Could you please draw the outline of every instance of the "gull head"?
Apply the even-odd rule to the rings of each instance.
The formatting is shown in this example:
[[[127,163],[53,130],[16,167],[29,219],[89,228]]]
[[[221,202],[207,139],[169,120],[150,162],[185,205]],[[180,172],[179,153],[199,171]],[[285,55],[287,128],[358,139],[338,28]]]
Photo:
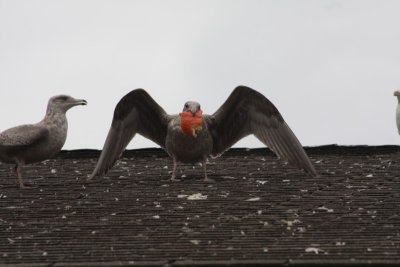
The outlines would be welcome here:
[[[48,104],[48,109],[60,111],[65,113],[66,112],[71,108],[75,106],[82,105],[87,105],[87,101],[82,99],[76,99],[70,96],[66,95],[58,95],[50,98]]]
[[[183,108],[183,112],[188,112],[192,113],[193,117],[199,111],[201,111],[201,107],[199,103],[194,101],[189,101],[185,103]]]

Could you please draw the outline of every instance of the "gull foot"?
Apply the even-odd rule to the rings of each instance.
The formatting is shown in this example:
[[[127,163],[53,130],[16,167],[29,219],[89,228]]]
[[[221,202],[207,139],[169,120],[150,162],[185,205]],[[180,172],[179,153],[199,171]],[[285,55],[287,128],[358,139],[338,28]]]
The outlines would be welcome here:
[[[97,182],[93,179],[92,180],[90,176],[89,178],[84,179],[82,183],[86,185],[93,184]]]
[[[38,186],[31,184],[33,183],[27,182],[19,184],[20,189],[30,189],[35,188]]]
[[[211,179],[212,178],[205,177],[203,181],[207,183],[215,183],[215,180]]]

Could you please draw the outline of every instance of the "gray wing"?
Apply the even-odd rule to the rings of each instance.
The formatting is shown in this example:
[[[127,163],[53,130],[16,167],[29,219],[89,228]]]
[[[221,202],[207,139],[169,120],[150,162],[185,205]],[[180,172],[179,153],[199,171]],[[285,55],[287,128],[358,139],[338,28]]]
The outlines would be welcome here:
[[[286,123],[276,107],[265,97],[260,93],[250,88],[243,86],[238,86],[231,94],[222,106],[212,115],[206,118],[207,123],[214,141],[212,155],[217,156],[221,154],[242,138],[248,135],[253,134],[262,142],[278,155],[278,157],[283,159],[312,175],[313,176],[318,176],[310,160],[299,141]]]
[[[0,146],[6,147],[10,147],[27,146],[34,144],[48,137],[50,132],[45,127],[37,125],[22,125],[15,127],[11,128],[1,133],[0,134]]]
[[[165,147],[165,142],[169,117],[166,113],[144,89],[136,89],[127,94],[120,100],[115,109],[112,124],[99,159],[95,168],[89,179],[107,172],[115,163],[136,133],[140,134],[158,144],[163,148]]]
[[[22,125],[15,127],[11,128],[1,133],[0,134],[0,153],[6,158],[13,158],[24,153],[29,147],[37,144],[45,140],[49,137],[49,130],[43,126],[33,125]]]

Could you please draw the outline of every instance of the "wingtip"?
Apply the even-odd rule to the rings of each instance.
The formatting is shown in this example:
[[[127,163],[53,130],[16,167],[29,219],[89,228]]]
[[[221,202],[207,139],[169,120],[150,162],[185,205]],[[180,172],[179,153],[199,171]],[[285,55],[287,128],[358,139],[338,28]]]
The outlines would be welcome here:
[[[89,181],[96,177],[100,177],[106,173],[106,171],[102,171],[100,170],[96,167],[92,173],[88,176],[87,181]]]
[[[309,172],[309,175],[314,178],[320,178],[320,176],[317,172],[313,171],[315,172]]]
[[[86,181],[90,181],[97,176],[97,175],[93,173],[89,175],[88,176],[87,178]]]
[[[314,169],[313,165],[312,168],[307,170],[305,170],[310,176],[314,178],[318,178],[320,177],[319,173],[316,173],[318,172]]]

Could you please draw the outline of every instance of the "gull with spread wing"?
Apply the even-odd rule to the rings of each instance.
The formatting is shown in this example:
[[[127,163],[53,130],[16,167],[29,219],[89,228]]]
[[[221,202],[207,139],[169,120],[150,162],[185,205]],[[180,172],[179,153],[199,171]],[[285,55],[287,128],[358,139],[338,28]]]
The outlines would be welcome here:
[[[102,151],[96,166],[93,172],[88,179],[107,173],[114,165],[133,137],[137,133],[155,142],[171,156],[173,161],[172,181],[176,180],[176,174],[177,162],[188,163],[196,163],[201,162],[204,169],[204,181],[209,181],[206,170],[206,160],[208,156],[215,157],[220,155],[245,136],[252,134],[284,160],[315,177],[317,173],[302,146],[277,109],[267,98],[260,93],[248,87],[237,86],[222,106],[213,115],[203,115],[199,103],[193,101],[185,102],[182,113],[175,115],[168,115],[144,89],[133,90],[122,98],[116,106],[111,126]]]

